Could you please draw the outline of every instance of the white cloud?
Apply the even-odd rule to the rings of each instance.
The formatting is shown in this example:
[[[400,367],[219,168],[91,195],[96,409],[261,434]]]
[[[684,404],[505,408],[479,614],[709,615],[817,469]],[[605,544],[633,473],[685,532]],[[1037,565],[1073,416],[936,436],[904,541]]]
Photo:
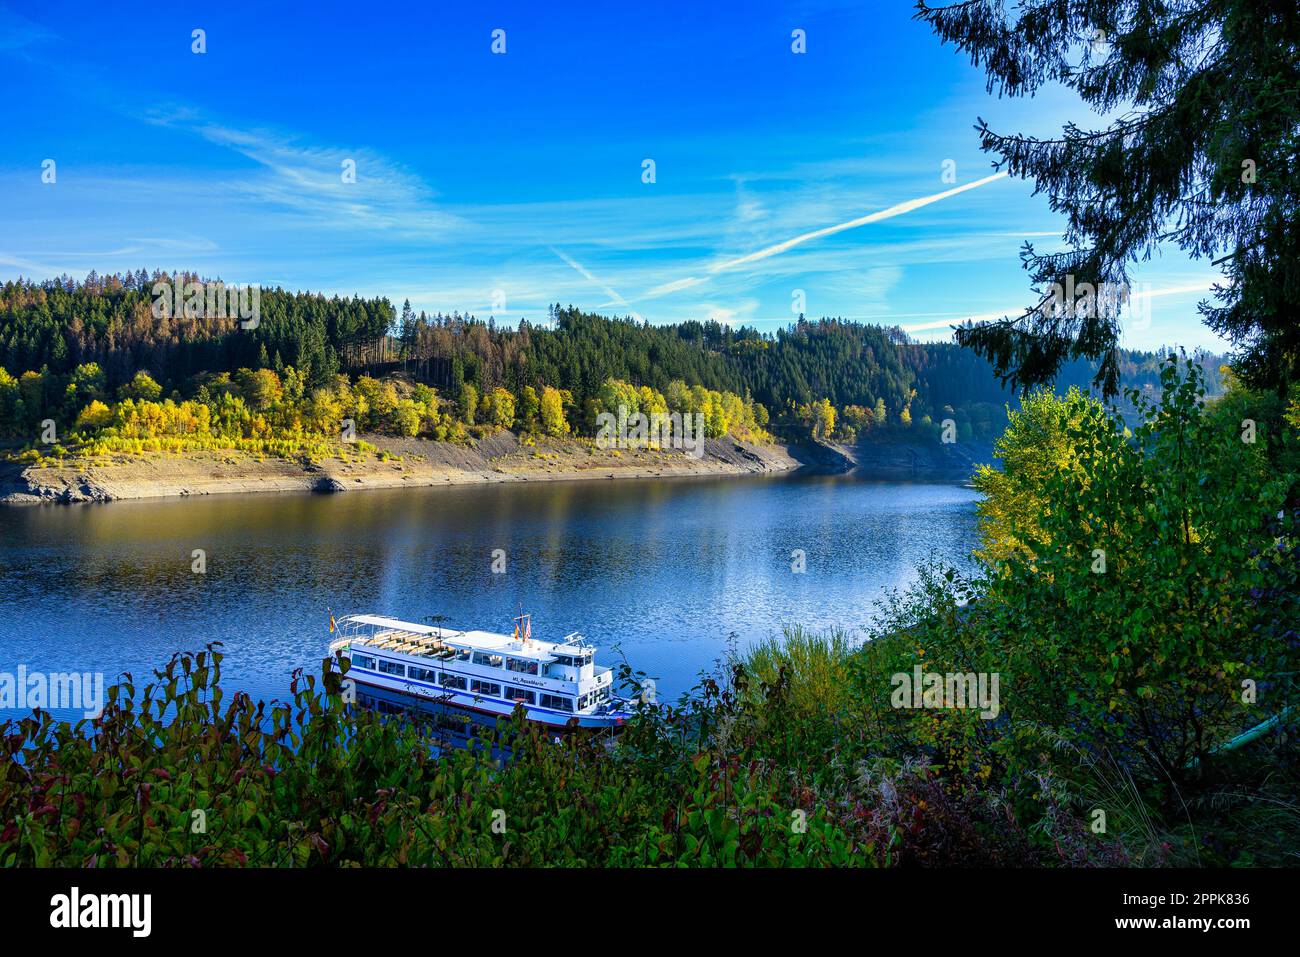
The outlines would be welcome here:
[[[226,182],[226,187],[253,203],[287,210],[311,220],[317,226],[392,232],[409,237],[431,238],[443,236],[465,225],[459,218],[439,209],[434,202],[436,194],[428,184],[392,160],[370,150],[303,145],[290,133],[262,128],[241,129],[206,120],[195,111],[186,108],[150,112],[143,119],[156,125],[182,130],[240,154],[261,167],[261,173],[238,175]],[[344,163],[355,163],[355,182],[343,182]]]
[[[978,314],[957,317],[951,316],[943,320],[903,326],[903,330],[909,333],[945,329],[969,321],[977,324],[1000,321],[1010,316],[1021,316],[1025,311],[1027,304],[1023,302],[1015,307]],[[1194,293],[1205,294],[1209,292],[1214,284],[1222,281],[1222,277],[1208,277],[1203,280],[1155,289],[1146,289],[1135,285],[1130,301],[1136,306],[1155,299]]]

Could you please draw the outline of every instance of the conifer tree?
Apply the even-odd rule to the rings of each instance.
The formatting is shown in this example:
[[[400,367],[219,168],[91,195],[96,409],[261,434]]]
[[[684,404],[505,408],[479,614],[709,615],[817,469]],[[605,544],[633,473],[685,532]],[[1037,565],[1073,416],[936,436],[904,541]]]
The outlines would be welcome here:
[[[1281,388],[1295,378],[1300,362],[1300,226],[1297,222],[1300,183],[1300,9],[1294,0],[1028,0],[1012,5],[994,0],[973,0],[934,8],[920,0],[916,16],[986,70],[989,91],[1012,96],[1032,95],[1048,83],[1063,83],[1106,120],[1090,130],[1067,124],[1058,139],[995,132],[981,119],[977,126],[983,150],[1000,157],[994,165],[1031,181],[1067,219],[1064,237],[1073,249],[1059,254],[1040,254],[1027,242],[1021,258],[1043,297],[1020,316],[957,330],[956,339],[990,359],[1003,377],[1023,389],[1051,381],[1065,360],[1080,357],[1101,360],[1095,382],[1110,396],[1118,390],[1120,317],[1111,311],[1046,309],[1053,283],[1128,285],[1129,267],[1169,243],[1221,267],[1226,280],[1200,308],[1206,324],[1233,342],[1238,369],[1251,384]]]

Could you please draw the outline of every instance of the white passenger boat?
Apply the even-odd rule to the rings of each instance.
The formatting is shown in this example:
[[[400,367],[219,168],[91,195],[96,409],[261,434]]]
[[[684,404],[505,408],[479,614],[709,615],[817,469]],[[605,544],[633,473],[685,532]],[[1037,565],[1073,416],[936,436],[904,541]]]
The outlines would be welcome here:
[[[370,615],[352,615],[331,621],[331,631],[338,634],[330,645],[331,654],[341,651],[351,662],[347,676],[361,683],[489,715],[508,716],[521,704],[530,720],[555,728],[619,728],[632,714],[630,703],[613,696],[613,670],[594,664],[595,648],[577,632],[556,643],[532,639],[530,618],[526,614],[516,618],[513,636],[480,631],[461,631]]]

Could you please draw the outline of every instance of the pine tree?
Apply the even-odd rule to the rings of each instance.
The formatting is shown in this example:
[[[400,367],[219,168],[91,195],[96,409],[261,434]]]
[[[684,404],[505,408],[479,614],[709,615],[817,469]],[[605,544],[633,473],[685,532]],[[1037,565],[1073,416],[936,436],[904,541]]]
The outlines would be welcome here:
[[[1095,381],[1110,396],[1119,388],[1119,318],[1114,311],[1051,309],[1051,284],[1127,287],[1129,266],[1170,243],[1222,267],[1227,280],[1216,293],[1218,304],[1201,303],[1205,323],[1234,342],[1239,369],[1252,384],[1282,387],[1300,371],[1300,324],[1292,317],[1300,297],[1300,229],[1296,221],[1300,195],[1300,11],[1295,0],[1212,0],[1155,4],[1130,0],[1024,0],[1011,8],[998,0],[975,0],[932,9],[920,0],[916,15],[986,70],[989,90],[1010,96],[1031,95],[1053,80],[1072,88],[1092,110],[1115,118],[1094,131],[1068,124],[1057,139],[995,133],[980,119],[981,144],[1012,176],[1029,178],[1067,220],[1065,238],[1074,249],[1060,254],[1039,254],[1026,242],[1021,259],[1039,289],[1040,302],[1018,317],[958,330],[956,340],[991,359],[1001,376],[1022,388],[1050,382],[1067,358],[1101,359]]]
[[[404,372],[406,368],[406,361],[411,353],[415,337],[418,331],[414,311],[408,297],[404,302],[399,324],[398,333]]]

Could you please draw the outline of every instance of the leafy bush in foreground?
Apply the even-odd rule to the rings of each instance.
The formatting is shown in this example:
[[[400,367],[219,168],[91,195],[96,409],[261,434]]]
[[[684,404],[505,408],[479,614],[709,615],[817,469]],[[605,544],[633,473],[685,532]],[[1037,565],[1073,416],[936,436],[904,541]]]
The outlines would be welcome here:
[[[1295,482],[1271,454],[1241,442],[1235,423],[1201,404],[1196,377],[1169,368],[1163,397],[1132,433],[1083,396],[1040,400],[1042,419],[1068,429],[1070,468],[1014,469],[991,493],[1036,503],[1029,521],[1007,507],[986,509],[985,546],[994,557],[973,582],[941,569],[924,569],[916,587],[887,601],[875,639],[858,648],[843,635],[814,636],[795,630],[709,678],[677,705],[644,705],[616,744],[603,736],[574,735],[560,741],[519,719],[464,747],[447,747],[439,730],[345,705],[343,663],[326,659],[320,677],[295,675],[290,701],[265,703],[221,693],[219,651],[177,656],[140,692],[130,677],[110,690],[103,717],[71,726],[42,713],[4,726],[0,789],[0,865],[178,866],[255,865],[779,866],[1293,864],[1300,828],[1293,692],[1297,650],[1298,512],[1284,508]],[[916,671],[1000,676],[998,707],[900,707],[893,685]],[[1238,733],[1268,720],[1266,731],[1243,745]]]
[[[1274,847],[1267,860],[1295,863],[1282,849],[1300,833],[1300,802],[1297,798],[1295,676],[1300,669],[1297,558],[1300,541],[1300,511],[1289,507],[1297,477],[1277,464],[1290,460],[1289,435],[1246,443],[1237,415],[1206,404],[1194,366],[1181,375],[1173,362],[1165,369],[1162,398],[1154,406],[1133,395],[1141,419],[1131,432],[1099,403],[1081,395],[1033,399],[1001,441],[1009,469],[1004,476],[981,475],[985,570],[971,582],[950,571],[925,574],[919,586],[889,606],[878,637],[860,655],[861,701],[872,703],[881,735],[916,746],[956,781],[970,773],[1011,795],[1021,819],[1050,819],[1041,802],[1041,776],[1049,771],[1080,818],[1106,812],[1108,834],[1124,834],[1135,859],[1152,860],[1167,852],[1191,864],[1207,850],[1227,861],[1257,859],[1249,850],[1257,839]],[[888,676],[918,667],[928,672],[998,674],[1001,706],[993,721],[971,710],[894,711],[885,705]],[[1269,807],[1274,817],[1263,833],[1217,812],[1232,803]],[[1238,736],[1251,729],[1267,730],[1246,748]],[[1165,841],[1153,821],[1178,834]],[[1210,815],[1196,824],[1193,805]]]
[[[261,703],[239,693],[227,700],[219,687],[221,653],[215,649],[177,656],[142,690],[129,678],[111,689],[103,717],[69,726],[41,713],[6,726],[4,770],[0,780],[0,864],[8,866],[416,865],[523,866],[869,866],[908,863],[1045,863],[1055,859],[982,795],[955,792],[923,765],[870,768],[861,730],[797,716],[784,682],[753,687],[739,666],[724,685],[710,678],[683,705],[646,707],[617,742],[586,734],[558,740],[521,720],[465,747],[447,748],[435,728],[344,705],[341,673],[328,659],[320,679],[296,677],[291,702]]]

